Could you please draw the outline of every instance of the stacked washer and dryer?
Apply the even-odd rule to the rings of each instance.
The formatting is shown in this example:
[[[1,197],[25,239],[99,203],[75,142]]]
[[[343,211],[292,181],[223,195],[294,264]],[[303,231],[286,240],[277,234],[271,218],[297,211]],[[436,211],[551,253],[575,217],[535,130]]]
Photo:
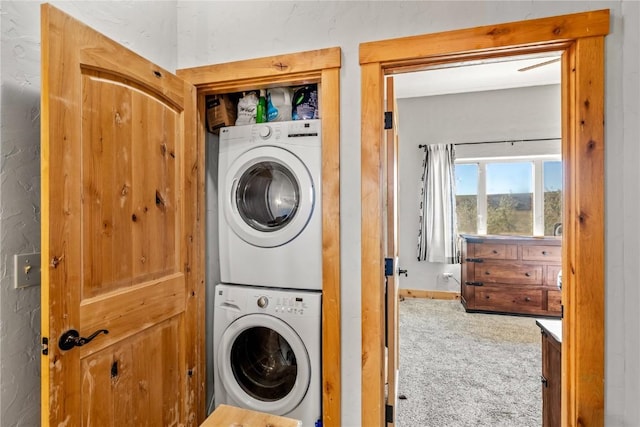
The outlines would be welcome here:
[[[218,185],[220,270],[222,283],[218,284],[215,291],[213,337],[215,406],[227,404],[302,420],[304,427],[312,427],[321,419],[322,407],[321,363],[322,216],[321,205],[321,120],[277,122],[222,128],[220,132]]]

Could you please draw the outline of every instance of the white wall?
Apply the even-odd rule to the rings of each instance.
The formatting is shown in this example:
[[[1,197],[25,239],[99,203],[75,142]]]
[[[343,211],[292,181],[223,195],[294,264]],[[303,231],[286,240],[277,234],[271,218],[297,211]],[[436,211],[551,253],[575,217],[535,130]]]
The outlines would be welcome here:
[[[0,358],[0,425],[8,427],[21,426],[30,427],[40,425],[40,286],[14,290],[13,254],[40,252],[40,3],[35,1],[4,1],[0,2],[1,26],[1,47],[0,192]],[[175,70],[177,61],[176,44],[177,23],[175,2],[141,2],[123,1],[116,4],[109,2],[52,2],[56,6],[169,70]]]
[[[178,1],[178,64],[180,68],[335,46],[342,47],[341,92],[341,179],[342,321],[343,427],[360,426],[360,306],[360,69],[358,61],[358,43],[370,41],[606,8],[612,11],[611,33],[606,40],[607,147],[606,152],[606,297],[606,424],[613,426],[635,426],[640,415],[636,402],[640,400],[639,348],[640,336],[640,319],[635,308],[640,301],[636,283],[640,270],[638,197],[624,197],[625,191],[637,192],[640,177],[637,164],[640,159],[638,144],[638,51],[639,3],[628,0],[612,2],[535,1],[524,2],[491,1],[353,2],[200,2]]]
[[[418,200],[423,152],[417,145],[433,143],[467,143],[471,142],[555,138],[561,138],[561,105],[559,84],[522,88],[425,97],[397,99],[399,154],[399,185],[398,208],[399,222],[398,233],[400,267],[408,270],[408,277],[401,276],[400,287],[406,289],[447,291],[460,292],[460,265],[449,265],[441,263],[418,262],[416,254],[418,219]],[[548,154],[560,154],[560,144],[558,140],[553,145],[546,142],[524,143],[528,148],[549,147]],[[485,155],[507,155],[504,147],[494,144],[483,145]],[[464,145],[456,148],[456,158],[464,158],[466,153],[479,145]],[[441,276],[445,272],[454,274],[454,278],[450,279]]]
[[[635,195],[640,187],[639,102],[640,3],[632,0],[580,2],[568,1],[488,2],[484,1],[360,2],[195,2],[181,0],[165,2],[53,2],[62,8],[167,69],[181,68],[335,46],[342,47],[343,61],[341,72],[341,135],[342,315],[343,427],[360,426],[360,68],[358,62],[358,47],[361,42],[607,8],[612,12],[611,34],[606,38],[606,299],[606,425],[635,427],[640,416],[638,402],[640,398],[640,319],[637,308],[640,303],[637,281],[640,276],[640,201]],[[39,248],[38,168],[37,162],[37,117],[39,13],[38,2],[1,1],[2,58],[2,117],[0,137],[0,235],[0,361],[0,408],[3,426],[36,425],[39,417],[37,350],[39,305],[37,291],[14,291],[11,287],[13,273],[10,264],[12,253]],[[15,155],[15,146],[23,147],[34,154]],[[22,176],[30,184],[21,188],[13,178]],[[13,207],[23,199],[28,207]]]

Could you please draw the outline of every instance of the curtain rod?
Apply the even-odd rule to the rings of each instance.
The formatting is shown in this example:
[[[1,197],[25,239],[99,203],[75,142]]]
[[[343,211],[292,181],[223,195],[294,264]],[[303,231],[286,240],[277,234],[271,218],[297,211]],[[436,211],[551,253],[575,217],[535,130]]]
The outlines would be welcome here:
[[[478,144],[501,143],[506,143],[525,142],[529,142],[550,141],[559,140],[562,138],[538,138],[536,139],[521,139],[505,140],[483,141],[469,142],[459,143],[455,143],[452,145],[466,145]],[[429,144],[421,144],[417,147],[422,149],[427,147]]]

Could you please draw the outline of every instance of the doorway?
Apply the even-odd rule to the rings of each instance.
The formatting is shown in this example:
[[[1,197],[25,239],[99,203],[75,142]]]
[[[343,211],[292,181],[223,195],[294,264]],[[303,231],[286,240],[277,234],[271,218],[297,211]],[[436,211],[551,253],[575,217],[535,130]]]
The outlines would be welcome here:
[[[598,11],[511,23],[361,44],[360,53],[362,96],[361,114],[362,184],[362,419],[363,425],[385,425],[384,362],[384,303],[383,234],[382,190],[386,184],[380,173],[383,163],[383,98],[384,76],[395,72],[422,69],[431,65],[486,58],[496,58],[518,54],[562,51],[562,119],[564,200],[563,269],[567,274],[563,279],[564,325],[562,364],[563,375],[562,412],[563,425],[581,423],[601,425],[604,419],[604,189],[603,181],[604,149],[603,113],[604,109],[604,39],[609,29],[609,10]],[[580,291],[576,291],[576,283],[582,283]],[[580,183],[589,183],[588,190]]]
[[[561,186],[561,174],[544,173],[549,185],[533,185],[543,178],[542,165],[560,168],[560,58],[557,53],[529,57],[511,57],[475,64],[456,64],[392,76],[396,103],[393,126],[398,134],[398,219],[399,267],[408,270],[408,277],[401,276],[399,294],[399,371],[397,388],[399,397],[394,413],[399,425],[428,425],[427,420],[456,420],[464,413],[476,422],[489,424],[515,416],[524,425],[538,425],[540,418],[540,330],[535,323],[535,317],[503,316],[487,313],[466,313],[460,302],[442,301],[461,294],[461,265],[417,261],[415,248],[418,221],[417,198],[424,144],[453,143],[456,151],[458,196],[459,200],[459,234],[545,235],[552,240],[553,223],[559,221],[559,215],[542,216],[542,203]],[[477,186],[487,173],[491,176],[489,216],[491,228],[486,232],[487,214],[469,209],[469,203],[487,199],[487,185]],[[471,390],[466,387],[479,372],[490,372],[491,381],[477,381],[486,386]],[[500,210],[493,203],[505,199],[515,203],[512,209],[504,203]],[[520,367],[518,379],[511,378],[509,372],[516,364]],[[483,399],[482,411],[474,415],[471,409],[478,406],[478,398]],[[455,410],[444,396],[457,396]],[[435,349],[428,343],[444,342],[446,347]],[[488,353],[479,350],[484,345],[492,345],[494,350]],[[437,396],[429,399],[427,390],[438,389]],[[414,300],[412,296],[432,298],[438,301],[421,299]],[[502,386],[491,389],[500,377]],[[505,181],[505,173],[514,178]],[[475,213],[476,220],[467,217]]]
[[[291,86],[317,83],[322,104],[319,111],[322,121],[322,245],[323,249],[322,274],[323,279],[322,298],[322,389],[322,417],[325,425],[338,425],[341,417],[341,400],[340,289],[340,212],[339,193],[340,171],[339,153],[340,139],[340,93],[339,80],[341,61],[339,48],[334,47],[313,51],[295,53],[178,70],[177,75],[197,87],[199,115],[201,122],[196,138],[204,142],[207,137],[205,128],[206,108],[206,97],[210,95],[225,94],[272,87]]]

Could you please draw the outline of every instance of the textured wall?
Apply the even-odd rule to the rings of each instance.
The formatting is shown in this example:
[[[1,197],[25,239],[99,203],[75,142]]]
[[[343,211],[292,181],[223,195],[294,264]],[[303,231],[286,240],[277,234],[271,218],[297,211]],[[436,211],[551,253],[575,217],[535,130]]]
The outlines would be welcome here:
[[[39,375],[40,286],[14,290],[13,254],[39,252],[40,244],[40,169],[39,117],[40,93],[39,22],[28,12],[37,4],[30,5],[2,2],[2,32],[1,67],[2,85],[1,100],[2,106],[0,142],[0,233],[1,237],[0,256],[0,377],[0,408],[3,426],[33,426],[39,424],[40,380]]]
[[[336,46],[342,47],[341,90],[341,168],[342,321],[343,427],[360,425],[360,374],[361,370],[360,331],[360,69],[358,61],[358,46],[363,42],[599,9],[610,9],[612,13],[611,33],[606,39],[606,94],[607,98],[606,197],[606,409],[607,426],[636,426],[640,415],[637,403],[640,399],[638,367],[640,363],[640,318],[636,307],[640,302],[637,283],[640,256],[638,198],[623,195],[637,193],[639,176],[638,127],[638,35],[640,2],[630,0],[614,1],[425,1],[341,2],[333,1],[311,2],[200,2],[178,1],[178,68]]]
[[[0,188],[0,399],[1,427],[40,425],[40,286],[14,290],[13,254],[39,252],[40,248],[40,22],[40,3],[35,1],[4,1],[0,2],[1,12],[1,51]],[[174,70],[176,61],[176,5],[174,1],[156,2],[138,2],[124,1],[117,4],[110,2],[54,2],[57,6],[123,44],[170,70]]]

